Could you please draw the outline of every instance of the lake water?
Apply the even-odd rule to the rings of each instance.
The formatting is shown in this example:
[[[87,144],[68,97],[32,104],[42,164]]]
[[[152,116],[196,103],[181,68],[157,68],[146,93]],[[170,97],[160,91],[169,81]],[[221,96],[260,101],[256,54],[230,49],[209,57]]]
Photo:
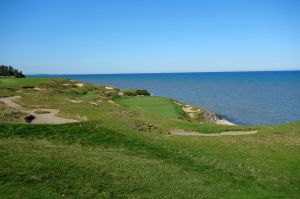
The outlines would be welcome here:
[[[137,74],[90,75],[48,75],[43,77],[60,77],[74,79],[96,84],[109,85],[124,89],[129,88],[146,89],[154,95],[170,97],[188,104],[196,105],[220,114],[227,119],[235,123],[243,125],[267,125],[280,124],[300,120],[300,71],[287,71],[283,72],[243,72],[197,73]]]

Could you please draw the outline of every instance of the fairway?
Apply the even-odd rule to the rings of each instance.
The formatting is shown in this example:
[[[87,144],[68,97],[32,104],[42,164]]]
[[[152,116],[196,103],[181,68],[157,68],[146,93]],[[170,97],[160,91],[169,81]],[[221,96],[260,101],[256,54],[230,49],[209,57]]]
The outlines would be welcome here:
[[[158,116],[171,117],[176,118],[180,115],[181,111],[179,107],[174,103],[170,99],[161,97],[153,96],[143,96],[135,97],[125,96],[127,97],[122,97],[117,100],[118,103],[124,106],[131,107],[129,108],[134,108],[141,111],[150,113]]]

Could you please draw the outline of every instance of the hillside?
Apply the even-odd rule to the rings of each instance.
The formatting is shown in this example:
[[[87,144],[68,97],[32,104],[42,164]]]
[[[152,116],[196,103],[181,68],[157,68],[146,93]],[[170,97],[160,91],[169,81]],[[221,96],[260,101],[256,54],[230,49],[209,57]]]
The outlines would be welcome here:
[[[0,158],[0,198],[154,198],[298,198],[300,186],[300,121],[280,126],[256,127],[212,124],[211,118],[206,117],[208,111],[170,99],[156,96],[127,96],[119,89],[107,86],[97,86],[72,80],[60,79],[29,78],[23,79],[0,79],[0,108]],[[34,116],[29,125],[23,118],[29,115]],[[231,136],[223,135],[225,132]]]

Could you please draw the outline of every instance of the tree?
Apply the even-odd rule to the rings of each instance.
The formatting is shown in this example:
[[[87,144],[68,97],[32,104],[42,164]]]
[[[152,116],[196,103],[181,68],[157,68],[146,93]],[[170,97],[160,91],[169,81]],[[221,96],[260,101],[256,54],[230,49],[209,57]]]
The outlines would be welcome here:
[[[0,68],[0,76],[12,76],[18,78],[23,78],[26,76],[21,72],[23,71],[19,71],[15,69],[11,66],[9,66],[1,65]]]

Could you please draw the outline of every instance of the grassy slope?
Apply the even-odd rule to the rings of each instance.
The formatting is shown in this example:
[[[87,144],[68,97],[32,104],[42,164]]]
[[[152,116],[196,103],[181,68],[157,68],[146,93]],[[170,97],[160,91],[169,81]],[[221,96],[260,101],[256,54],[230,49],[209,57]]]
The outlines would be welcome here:
[[[63,194],[70,196],[81,195],[105,195],[113,197],[124,197],[137,195],[151,198],[156,197],[175,198],[193,198],[197,196],[204,196],[208,198],[219,198],[218,194],[222,193],[223,198],[278,198],[295,198],[298,192],[300,175],[299,174],[299,122],[281,127],[266,128],[256,136],[207,138],[201,137],[170,137],[162,135],[138,134],[129,130],[115,131],[103,127],[97,122],[52,126],[38,125],[34,126],[5,124],[1,124],[1,177],[2,181],[0,191],[4,196],[12,194],[17,187],[20,195],[26,193],[30,196],[37,194],[43,197],[47,196],[51,197]],[[46,191],[37,193],[44,187]]]
[[[300,146],[300,122],[279,126],[261,128],[260,132],[255,135],[232,137],[172,137],[155,131],[140,133],[128,125],[133,120],[143,120],[160,125],[165,128],[171,124],[175,127],[194,128],[202,131],[215,132],[232,128],[249,128],[247,127],[227,127],[195,123],[162,116],[154,113],[142,114],[146,109],[137,112],[134,118],[118,114],[122,112],[136,109],[131,107],[119,107],[106,102],[97,107],[91,105],[89,101],[97,99],[102,88],[70,88],[59,88],[62,80],[45,80],[41,81],[38,86],[48,85],[48,90],[39,92],[27,90],[18,93],[23,97],[21,102],[25,105],[35,106],[58,107],[63,111],[59,114],[67,115],[80,114],[87,116],[92,121],[78,124],[52,125],[35,125],[4,123],[0,123],[0,198],[59,198],[63,196],[71,198],[75,197],[122,198],[269,198],[295,198],[299,195],[300,181]],[[79,104],[65,103],[65,98],[79,99],[86,100]],[[151,108],[151,101],[147,101],[146,106]],[[77,94],[86,89],[89,91],[84,94]],[[56,90],[49,87],[52,83]],[[64,89],[63,94],[57,91]],[[18,90],[23,86],[17,86]]]

